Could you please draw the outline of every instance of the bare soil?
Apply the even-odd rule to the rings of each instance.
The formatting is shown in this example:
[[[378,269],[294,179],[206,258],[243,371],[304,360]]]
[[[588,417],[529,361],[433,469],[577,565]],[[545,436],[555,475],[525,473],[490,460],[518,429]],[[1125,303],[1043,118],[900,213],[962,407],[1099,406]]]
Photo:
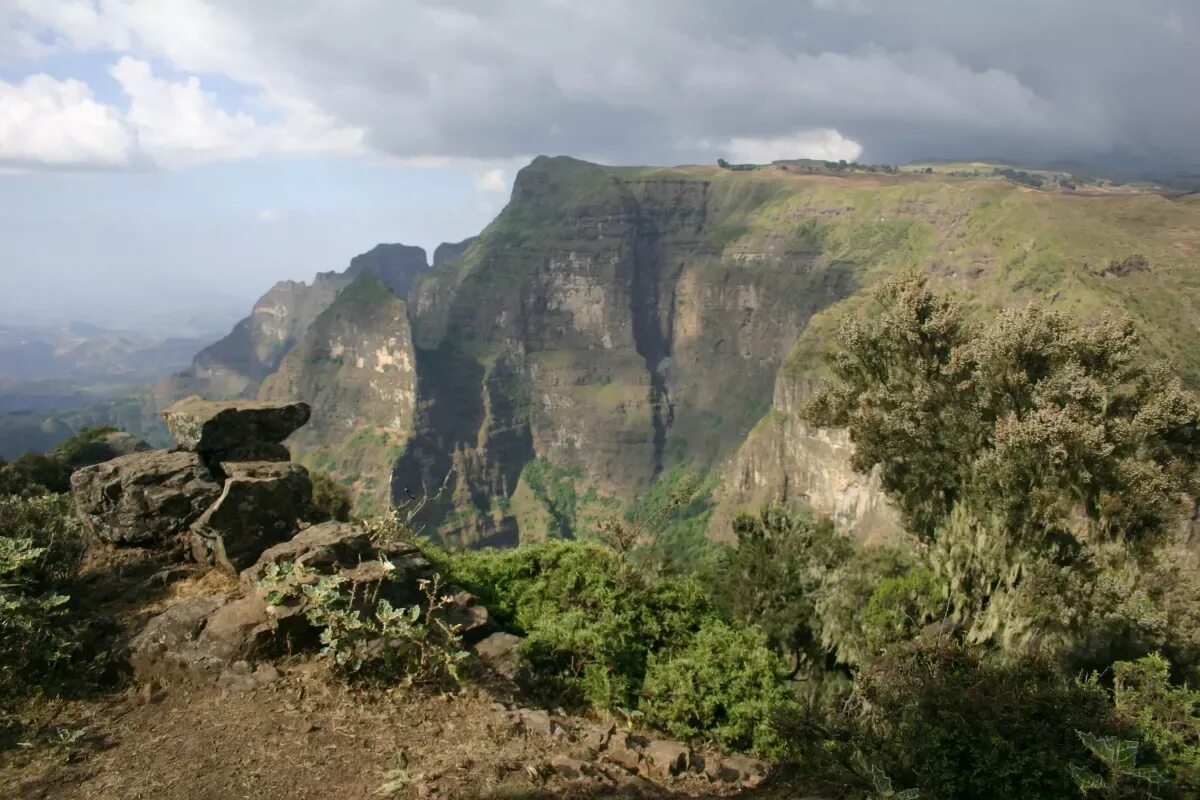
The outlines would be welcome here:
[[[442,696],[407,687],[367,692],[334,683],[316,663],[297,663],[279,682],[247,692],[226,692],[216,687],[157,689],[134,687],[96,699],[44,706],[22,745],[0,753],[0,797],[105,800],[218,800],[276,798],[355,800],[359,798],[396,798],[705,797],[733,796],[698,775],[637,787],[596,776],[570,782],[555,774],[547,762],[557,754],[586,759],[588,754],[567,740],[522,733],[489,692],[476,686]],[[776,787],[736,795],[763,798],[780,796]]]

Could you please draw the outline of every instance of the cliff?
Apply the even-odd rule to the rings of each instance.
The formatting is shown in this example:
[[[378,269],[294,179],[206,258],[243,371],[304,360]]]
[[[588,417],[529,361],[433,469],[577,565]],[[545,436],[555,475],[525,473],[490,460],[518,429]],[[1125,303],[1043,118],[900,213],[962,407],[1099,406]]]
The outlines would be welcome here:
[[[796,417],[799,400],[821,373],[820,358],[842,313],[868,313],[868,289],[879,277],[906,269],[924,269],[938,287],[961,295],[975,312],[1040,299],[1087,318],[1112,310],[1133,314],[1153,352],[1172,359],[1188,381],[1200,379],[1200,286],[1194,267],[1200,252],[1200,200],[1138,191],[1037,191],[1002,180],[917,174],[799,174],[785,164],[738,172],[707,167],[657,168],[604,167],[566,158],[538,158],[519,173],[510,203],[478,237],[436,249],[432,271],[417,270],[411,248],[377,252],[415,265],[407,294],[364,255],[361,268],[376,277],[325,301],[316,295],[275,317],[265,308],[245,323],[254,358],[226,359],[245,393],[263,381],[263,397],[299,399],[314,405],[314,421],[293,443],[301,458],[335,471],[377,506],[387,492],[399,503],[428,493],[425,522],[450,544],[473,545],[585,532],[598,517],[619,512],[686,469],[698,470],[719,486],[702,505],[699,529],[721,538],[735,510],[774,500],[809,503],[864,539],[893,536],[897,525],[872,478],[850,472],[845,434],[811,429]]]

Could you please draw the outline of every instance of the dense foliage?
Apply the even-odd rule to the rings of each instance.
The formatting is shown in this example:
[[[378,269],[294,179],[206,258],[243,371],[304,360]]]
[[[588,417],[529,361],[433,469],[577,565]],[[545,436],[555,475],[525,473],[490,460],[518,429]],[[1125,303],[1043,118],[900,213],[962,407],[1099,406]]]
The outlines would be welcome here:
[[[632,714],[639,713],[681,734],[713,737],[731,746],[767,753],[781,749],[774,718],[786,707],[782,664],[755,629],[733,629],[722,620],[701,585],[692,579],[666,575],[654,576],[636,568],[620,550],[596,542],[554,541],[505,551],[476,551],[449,556],[448,568],[455,580],[481,596],[507,627],[525,636],[520,649],[528,685],[549,702],[591,706],[599,710]]]
[[[6,711],[31,693],[40,690],[56,691],[87,676],[86,647],[86,626],[70,608],[68,590],[79,569],[84,542],[68,499],[60,494],[25,498],[17,496],[0,498],[0,712]]]

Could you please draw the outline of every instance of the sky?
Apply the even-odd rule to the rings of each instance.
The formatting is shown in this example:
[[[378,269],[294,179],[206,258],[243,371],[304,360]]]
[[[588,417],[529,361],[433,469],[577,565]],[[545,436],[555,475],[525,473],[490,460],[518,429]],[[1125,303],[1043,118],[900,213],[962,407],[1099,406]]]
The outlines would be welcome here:
[[[1163,166],[1200,170],[1200,1],[1179,0],[0,0],[0,323],[58,323],[72,318],[110,326],[179,328],[240,313],[277,279],[308,279],[385,240],[432,247],[475,234],[504,206],[516,171],[537,154],[563,154],[613,164],[677,164],[807,157],[893,163],[932,158],[985,157],[1032,161],[1122,154]]]

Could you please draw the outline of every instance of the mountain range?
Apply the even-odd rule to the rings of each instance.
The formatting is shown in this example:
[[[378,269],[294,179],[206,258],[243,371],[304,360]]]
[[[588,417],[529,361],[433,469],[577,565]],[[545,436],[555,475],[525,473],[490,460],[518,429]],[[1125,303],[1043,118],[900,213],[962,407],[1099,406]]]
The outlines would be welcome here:
[[[861,538],[886,538],[897,530],[895,517],[872,477],[855,474],[848,465],[850,443],[843,433],[811,428],[795,412],[822,372],[822,356],[842,315],[870,313],[869,289],[881,276],[919,269],[978,313],[1027,302],[1045,302],[1089,320],[1113,311],[1132,315],[1151,353],[1171,360],[1190,386],[1200,379],[1200,195],[977,164],[879,168],[811,162],[666,168],[608,167],[562,157],[538,157],[517,175],[510,203],[478,237],[437,248],[431,263],[422,249],[388,243],[357,257],[346,271],[275,285],[231,332],[154,390],[160,404],[185,395],[304,400],[313,406],[312,422],[290,442],[300,462],[329,471],[354,488],[361,512],[427,495],[423,519],[448,544],[475,546],[574,534],[611,515],[633,510],[685,480],[701,487],[676,546],[686,549],[700,536],[726,536],[732,511],[771,500],[812,505]]]

